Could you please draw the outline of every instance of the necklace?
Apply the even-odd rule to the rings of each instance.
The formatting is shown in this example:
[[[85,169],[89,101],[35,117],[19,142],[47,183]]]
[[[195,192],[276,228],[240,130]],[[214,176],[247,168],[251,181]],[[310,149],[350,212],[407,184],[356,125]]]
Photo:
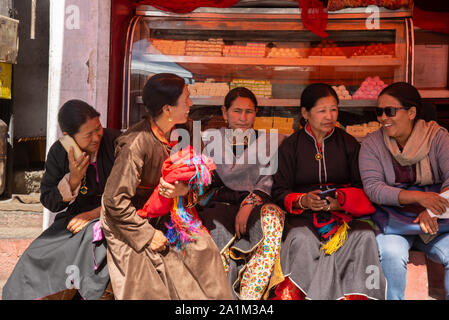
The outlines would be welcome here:
[[[85,175],[82,181],[82,185],[80,189],[80,192],[82,195],[86,195],[88,191],[88,189],[86,185],[86,175]]]

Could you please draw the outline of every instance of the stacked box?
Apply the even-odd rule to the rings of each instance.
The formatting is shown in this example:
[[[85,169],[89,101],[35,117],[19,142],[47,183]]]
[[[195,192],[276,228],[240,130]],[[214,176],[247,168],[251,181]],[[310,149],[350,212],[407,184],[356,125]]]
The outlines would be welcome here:
[[[223,47],[224,43],[223,44],[223,39],[218,39],[212,38],[206,41],[194,40],[188,40],[186,43],[186,55],[191,56],[222,56]]]
[[[223,49],[223,56],[246,57],[265,57],[266,53],[266,45],[263,43],[247,43],[247,45],[246,46],[236,45],[225,45]]]
[[[149,51],[149,53],[161,53],[167,55],[185,55],[186,41],[184,40],[172,40],[156,39],[152,39],[151,42],[152,46],[150,46]]]
[[[264,80],[260,80],[240,79],[234,79],[230,84],[230,89],[232,89],[236,87],[245,87],[252,91],[256,96],[264,97],[267,98],[271,98],[272,94],[272,85],[270,81]]]
[[[229,91],[229,85],[226,83],[201,82],[200,82],[196,82],[196,83],[189,85],[188,86],[189,91],[191,96],[225,96]]]

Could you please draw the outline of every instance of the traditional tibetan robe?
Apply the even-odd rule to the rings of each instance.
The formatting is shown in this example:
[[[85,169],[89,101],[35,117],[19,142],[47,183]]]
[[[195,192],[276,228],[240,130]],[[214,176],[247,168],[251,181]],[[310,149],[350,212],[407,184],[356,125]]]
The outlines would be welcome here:
[[[278,256],[282,234],[284,218],[284,212],[277,206],[272,203],[270,196],[273,180],[272,175],[277,171],[277,151],[280,140],[286,137],[252,130],[247,131],[246,138],[242,136],[240,143],[230,129],[221,128],[220,130],[210,130],[205,132],[205,146],[206,154],[214,159],[216,166],[214,184],[204,198],[210,200],[206,203],[202,201],[203,206],[198,206],[198,214],[214,240],[218,245],[234,296],[240,299],[261,299],[269,292],[271,275],[281,270],[275,270],[275,263]],[[238,240],[235,231],[235,220],[240,208],[248,204],[254,206],[248,219],[246,227],[247,233]]]
[[[106,263],[106,244],[104,239],[94,242],[94,231],[101,232],[98,219],[93,220],[84,228],[75,234],[66,229],[70,221],[78,214],[100,207],[103,190],[113,165],[114,159],[114,141],[121,132],[105,128],[96,161],[90,164],[87,170],[85,183],[83,186],[87,187],[87,193],[83,194],[77,191],[70,201],[66,201],[63,186],[65,177],[70,173],[68,155],[61,143],[57,140],[50,148],[45,166],[45,171],[41,184],[41,203],[52,212],[58,212],[52,225],[30,244],[21,257],[3,290],[3,299],[23,300],[44,298],[49,299],[67,299],[73,297],[77,289],[82,298],[90,300],[99,299],[103,294],[109,282],[109,275]]]
[[[144,119],[132,127],[118,139],[116,147],[116,161],[105,189],[101,218],[102,226],[108,245],[107,259],[113,291],[117,299],[232,299],[217,247],[208,234],[199,235],[196,241],[187,245],[184,251],[178,251],[173,247],[161,253],[154,252],[149,246],[156,228],[166,233],[166,224],[169,220],[169,215],[151,219],[142,218],[135,211],[141,209],[159,183],[162,165],[174,145],[169,143],[154,123],[148,119]]]
[[[353,294],[374,299],[385,299],[385,280],[379,260],[374,232],[369,224],[361,220],[374,212],[374,208],[361,188],[361,182],[358,165],[359,144],[355,139],[340,128],[334,128],[324,139],[321,146],[316,140],[308,124],[305,128],[293,134],[284,141],[279,150],[279,171],[275,174],[272,192],[273,199],[288,212],[285,225],[283,242],[281,248],[281,266],[286,280],[276,289],[278,298],[287,299],[295,289],[299,289],[302,296],[311,299],[341,299]],[[294,206],[303,194],[318,189],[325,190],[329,188],[338,188],[338,202],[344,211],[324,211],[314,212],[297,208]],[[376,276],[374,285],[369,285],[367,267],[375,268]]]

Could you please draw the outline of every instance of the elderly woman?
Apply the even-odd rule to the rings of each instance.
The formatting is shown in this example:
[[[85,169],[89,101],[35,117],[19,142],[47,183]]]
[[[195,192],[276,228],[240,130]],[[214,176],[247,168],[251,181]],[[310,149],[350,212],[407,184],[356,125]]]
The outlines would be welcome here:
[[[184,252],[178,252],[175,247],[170,246],[167,237],[167,222],[170,217],[168,210],[164,216],[151,219],[143,218],[136,213],[142,207],[155,189],[159,190],[161,196],[171,199],[188,194],[187,184],[181,183],[170,184],[163,180],[161,170],[164,162],[178,142],[175,136],[181,137],[181,131],[176,130],[183,127],[187,130],[188,115],[192,104],[184,79],[174,74],[162,73],[151,76],[143,90],[143,100],[150,115],[132,127],[117,140],[116,149],[116,160],[104,192],[101,219],[102,226],[108,245],[108,264],[114,296],[119,299],[232,299],[217,247],[208,233],[198,234],[195,241],[187,244]]]
[[[198,207],[198,213],[220,250],[222,257],[234,295],[240,299],[258,300],[268,296],[271,276],[275,268],[275,262],[278,257],[284,221],[284,212],[271,202],[270,194],[273,180],[272,176],[276,170],[276,159],[269,157],[277,155],[279,135],[252,130],[257,110],[257,99],[249,89],[242,87],[233,88],[226,96],[222,112],[228,128],[206,131],[206,135],[215,136],[205,143],[206,152],[215,154],[216,170],[214,185],[210,190],[214,195],[205,208]]]
[[[385,299],[385,280],[381,270],[374,233],[370,225],[357,218],[374,213],[374,209],[361,188],[361,182],[358,165],[359,144],[352,136],[336,126],[338,114],[338,98],[335,92],[329,85],[318,83],[306,87],[301,96],[301,113],[306,121],[305,127],[284,140],[279,149],[279,169],[274,178],[272,196],[287,212],[284,234],[281,250],[281,268],[286,279],[275,289],[276,299],[293,299],[297,298],[318,299],[347,299],[355,295],[364,298]]]
[[[103,129],[99,119],[99,113],[91,106],[81,100],[70,100],[63,105],[58,114],[59,126],[64,135],[72,138],[72,145],[65,144],[65,140],[57,141],[52,145],[47,156],[44,175],[41,184],[41,202],[49,210],[58,213],[53,224],[32,242],[21,257],[3,290],[3,299],[71,299],[78,292],[83,299],[99,299],[104,292],[109,281],[109,274],[106,265],[106,249],[104,239],[92,244],[95,239],[95,230],[99,231],[99,220],[101,204],[101,196],[114,162],[114,141],[120,132],[109,129]]]
[[[432,260],[443,264],[445,268],[445,281],[446,299],[449,299],[449,237],[447,221],[438,221],[438,216],[449,208],[449,202],[439,194],[449,189],[449,139],[448,132],[434,121],[427,122],[419,118],[422,110],[421,98],[416,88],[406,83],[400,82],[386,87],[380,94],[378,98],[377,116],[382,125],[381,129],[367,136],[362,144],[359,162],[364,189],[372,202],[378,205],[374,218],[381,230],[376,237],[383,270],[388,282],[387,299],[404,299],[408,258],[408,253],[411,248],[422,251]],[[394,221],[404,221],[399,226]]]

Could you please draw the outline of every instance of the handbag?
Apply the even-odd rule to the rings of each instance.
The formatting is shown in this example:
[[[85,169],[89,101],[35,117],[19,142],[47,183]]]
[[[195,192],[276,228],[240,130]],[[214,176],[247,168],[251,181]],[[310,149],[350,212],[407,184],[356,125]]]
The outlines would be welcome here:
[[[372,217],[373,220],[384,234],[413,235],[425,234],[418,223],[413,222],[418,215],[415,209],[415,212],[409,207],[400,207],[380,205],[375,205],[376,210]],[[405,189],[408,190],[415,190],[429,192],[439,192],[441,185],[437,184],[423,187],[413,186]],[[449,232],[449,219],[439,219],[437,220],[439,228],[438,233]]]

